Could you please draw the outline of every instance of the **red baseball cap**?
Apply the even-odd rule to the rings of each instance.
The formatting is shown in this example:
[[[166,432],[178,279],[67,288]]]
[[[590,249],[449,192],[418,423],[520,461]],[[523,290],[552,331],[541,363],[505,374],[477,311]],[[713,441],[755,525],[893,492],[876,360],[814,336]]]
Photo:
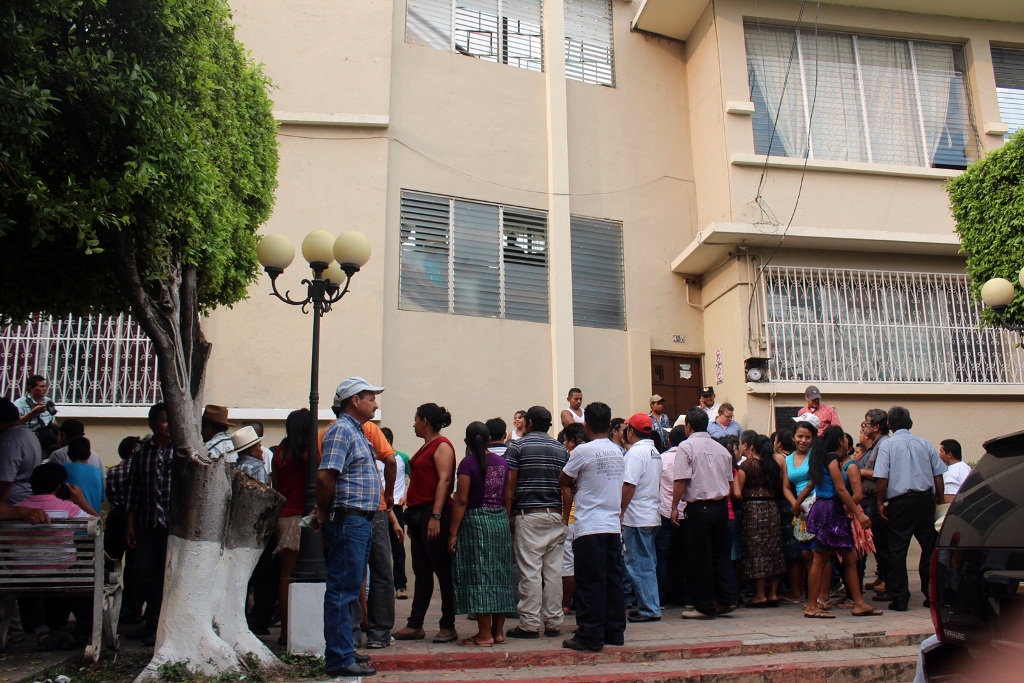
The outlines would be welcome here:
[[[653,424],[649,416],[644,413],[637,413],[630,417],[627,422],[634,430],[642,434],[651,434],[653,430]]]

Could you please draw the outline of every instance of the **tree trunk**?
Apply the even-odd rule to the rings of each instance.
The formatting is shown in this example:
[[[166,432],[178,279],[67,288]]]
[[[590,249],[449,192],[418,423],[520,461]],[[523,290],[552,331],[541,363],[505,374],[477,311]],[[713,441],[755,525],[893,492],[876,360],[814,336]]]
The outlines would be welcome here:
[[[135,248],[122,235],[111,259],[116,276],[129,296],[133,315],[153,342],[159,363],[161,386],[176,452],[173,470],[163,602],[153,659],[135,681],[139,682],[160,679],[159,668],[164,663],[183,662],[195,673],[210,675],[246,667],[245,657],[252,653],[264,668],[282,666],[272,652],[249,630],[244,612],[249,577],[275,528],[284,497],[225,463],[223,458],[211,461],[207,456],[200,433],[200,414],[206,364],[211,347],[202,334],[197,305],[195,268],[172,268],[166,280],[157,285],[152,297],[137,273]]]

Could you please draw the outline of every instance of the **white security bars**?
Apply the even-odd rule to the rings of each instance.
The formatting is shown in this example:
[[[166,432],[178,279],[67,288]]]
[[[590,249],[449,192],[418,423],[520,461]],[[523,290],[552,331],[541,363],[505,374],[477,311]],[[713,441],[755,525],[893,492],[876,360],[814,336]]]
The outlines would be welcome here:
[[[928,167],[965,168],[970,160],[978,158],[979,141],[970,106],[963,45],[819,31],[745,23],[745,33],[750,92],[756,109],[753,119],[755,149],[758,154],[804,158]]]
[[[62,317],[35,316],[23,325],[10,325],[0,328],[0,354],[4,362],[0,370],[0,394],[13,398],[24,396],[26,379],[33,374],[46,375],[50,386],[50,397],[59,405],[100,406],[145,406],[161,400],[156,358],[150,341],[135,322],[127,315],[96,315],[87,317]]]
[[[995,47],[991,49],[999,109],[1001,121],[1009,126],[1008,137],[1024,126],[1024,50]]]
[[[613,39],[613,13],[611,0],[564,0],[565,12],[565,65],[567,78],[588,83],[609,86],[615,86]]]
[[[400,309],[437,312],[540,322],[548,322],[547,216],[546,212],[463,200],[417,192],[403,191],[401,200]]]
[[[1024,384],[1024,354],[1017,346],[1020,336],[1001,330],[979,327],[979,306],[971,296],[967,275],[878,271],[862,271],[773,266],[764,270],[762,294],[765,301],[765,325],[769,346],[771,378],[777,381],[1009,384]]]
[[[543,71],[542,28],[542,0],[408,0],[406,36],[407,41],[492,62],[507,64],[532,71]]]
[[[622,223],[572,216],[570,221],[572,258],[571,262],[573,285],[573,325],[624,330],[626,326],[625,314],[622,233]]]

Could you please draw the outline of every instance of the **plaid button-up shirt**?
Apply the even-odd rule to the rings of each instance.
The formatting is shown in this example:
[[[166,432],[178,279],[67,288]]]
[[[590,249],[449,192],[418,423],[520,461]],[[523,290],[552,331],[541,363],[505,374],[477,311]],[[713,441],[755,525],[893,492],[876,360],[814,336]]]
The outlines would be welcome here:
[[[344,412],[339,418],[327,428],[323,440],[323,457],[319,470],[335,470],[338,474],[336,481],[333,506],[345,506],[367,511],[375,511],[380,507],[381,495],[381,484],[376,465],[376,454],[357,420]]]
[[[125,508],[128,482],[128,478],[130,473],[131,458],[126,458],[116,465],[108,469],[106,473],[106,494],[111,507],[116,507]]]
[[[134,523],[136,528],[166,528],[168,524],[172,466],[174,447],[172,443],[162,448],[149,438],[140,444],[131,460],[126,496],[126,508],[135,515]]]

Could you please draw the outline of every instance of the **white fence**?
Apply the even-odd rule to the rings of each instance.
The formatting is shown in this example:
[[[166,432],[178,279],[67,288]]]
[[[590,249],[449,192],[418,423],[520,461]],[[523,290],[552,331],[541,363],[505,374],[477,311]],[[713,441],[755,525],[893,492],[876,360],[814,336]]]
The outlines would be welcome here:
[[[979,305],[971,296],[966,275],[880,271],[868,271],[773,266],[765,269],[762,288],[772,378],[781,381],[1024,384],[1024,354],[1019,347],[1020,335],[1002,330],[979,327]]]
[[[0,395],[16,398],[25,394],[25,381],[31,374],[42,374],[50,383],[49,395],[57,405],[102,406],[136,406],[149,405],[161,399],[156,357],[150,341],[135,322],[127,315],[96,315],[85,317],[67,317],[59,318],[35,316],[24,324],[0,327]]]

